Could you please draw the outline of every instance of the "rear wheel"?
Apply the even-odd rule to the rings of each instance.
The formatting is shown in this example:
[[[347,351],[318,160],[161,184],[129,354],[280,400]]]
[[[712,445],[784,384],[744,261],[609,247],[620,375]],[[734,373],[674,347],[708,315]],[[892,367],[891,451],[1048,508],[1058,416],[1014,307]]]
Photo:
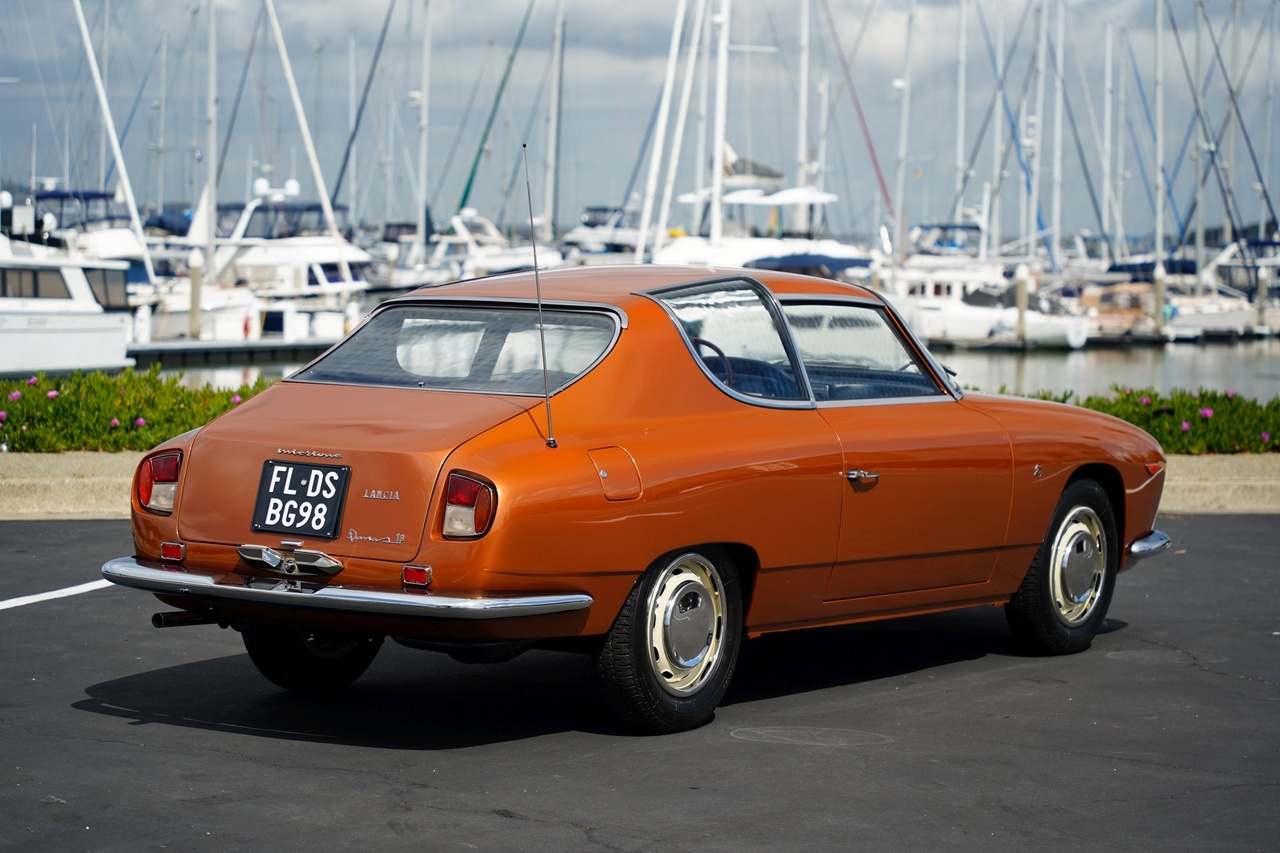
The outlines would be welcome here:
[[[672,552],[653,564],[636,584],[595,657],[596,669],[614,712],[626,722],[651,731],[664,733],[692,729],[709,721],[726,690],[735,668],[741,635],[742,611],[737,573],[721,548],[706,547],[696,550]]]
[[[343,688],[360,676],[372,662],[381,647],[382,638],[313,631],[296,628],[255,624],[244,627],[241,633],[247,652],[260,673],[273,683],[283,688],[307,692],[327,692]]]
[[[1005,609],[1009,625],[1018,638],[1038,651],[1051,654],[1069,654],[1088,648],[1104,620],[1113,592],[1119,556],[1119,540],[1113,510],[1105,491],[1093,480],[1080,480],[1068,485],[1060,499],[1045,539],[1019,589],[1012,597]]]

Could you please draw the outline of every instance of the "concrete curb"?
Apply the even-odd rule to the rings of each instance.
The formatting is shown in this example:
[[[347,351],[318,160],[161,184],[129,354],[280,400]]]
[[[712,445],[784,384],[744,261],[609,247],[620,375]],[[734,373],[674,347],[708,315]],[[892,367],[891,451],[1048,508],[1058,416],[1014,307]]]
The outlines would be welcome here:
[[[131,477],[143,453],[72,452],[57,454],[0,453],[0,520],[49,520],[129,518]],[[1280,514],[1280,454],[1170,457],[1160,512],[1167,514]]]

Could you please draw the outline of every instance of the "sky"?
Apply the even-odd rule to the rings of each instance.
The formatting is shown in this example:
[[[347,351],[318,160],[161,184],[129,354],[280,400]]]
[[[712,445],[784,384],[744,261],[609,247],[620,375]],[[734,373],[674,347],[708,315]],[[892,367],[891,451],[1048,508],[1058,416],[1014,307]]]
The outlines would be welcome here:
[[[1063,0],[1064,38],[1057,42],[1058,0],[916,0],[912,17],[908,0],[812,0],[808,152],[825,189],[840,196],[826,211],[826,227],[837,235],[870,235],[900,206],[908,222],[951,220],[956,210],[959,81],[963,79],[963,162],[974,154],[960,205],[962,216],[975,217],[998,184],[1002,235],[1012,240],[1021,232],[1027,179],[1019,166],[1019,148],[1030,162],[1036,122],[1024,122],[1018,147],[1010,146],[1009,117],[1041,117],[1039,201],[1043,223],[1060,222],[1063,233],[1098,232],[1117,206],[1129,237],[1152,233],[1156,185],[1157,0]],[[370,0],[362,3],[274,0],[326,186],[332,192],[347,148],[350,118],[368,77],[389,6],[390,22],[339,197],[361,222],[414,221],[424,17],[432,19],[428,116],[428,195],[437,221],[458,209],[475,162],[467,204],[507,226],[529,221],[521,146],[528,144],[529,185],[538,213],[544,205],[552,43],[558,0],[534,0],[519,53],[510,55],[531,0]],[[639,156],[662,90],[679,1],[563,0],[566,35],[561,102],[557,226],[570,228],[586,205],[617,205],[644,193],[650,166]],[[81,0],[107,88],[114,124],[122,131],[125,164],[141,207],[195,201],[205,177],[208,0]],[[0,0],[0,182],[20,196],[35,177],[79,187],[101,186],[106,163],[116,181],[72,0]],[[270,28],[256,29],[258,0],[216,0],[219,149],[240,98],[219,184],[220,199],[243,200],[254,177],[299,181],[304,199],[318,197]],[[1215,0],[1204,4],[1200,74],[1216,63],[1210,30],[1235,81],[1244,130],[1217,148],[1223,171],[1209,171],[1203,213],[1210,227],[1224,220],[1223,186],[1230,186],[1243,223],[1259,221],[1261,176],[1280,207],[1280,113],[1272,105],[1280,74],[1274,31],[1276,0]],[[770,165],[798,184],[801,0],[734,0],[731,9],[726,141],[740,154]],[[1164,212],[1167,232],[1190,220],[1199,132],[1187,74],[1195,69],[1197,3],[1168,0],[1163,45],[1164,152],[1173,199]],[[711,137],[712,115],[698,122],[701,76],[695,78],[674,184],[676,194],[695,189],[698,161],[710,163],[710,147],[697,148],[701,125]],[[1214,135],[1232,107],[1228,90],[1216,69],[1203,87],[1202,108]],[[1107,25],[1112,39],[1112,189],[1108,202],[1103,187]],[[1042,6],[1047,58],[1043,101],[1033,73]],[[998,98],[992,59],[1003,32],[1008,110]],[[682,77],[677,75],[663,149],[663,178],[670,158]],[[1063,109],[1056,109],[1054,61],[1062,55]],[[688,42],[699,0],[687,0],[683,41]],[[676,204],[670,222],[691,226],[691,207]],[[998,170],[993,146],[997,135],[1008,154]],[[1054,167],[1058,125],[1062,127],[1060,179]],[[509,80],[501,101],[494,99],[509,62]],[[865,138],[850,92],[850,81],[866,124]],[[900,145],[908,96],[905,153]],[[705,0],[717,15],[725,0]],[[479,144],[492,113],[486,146]]]

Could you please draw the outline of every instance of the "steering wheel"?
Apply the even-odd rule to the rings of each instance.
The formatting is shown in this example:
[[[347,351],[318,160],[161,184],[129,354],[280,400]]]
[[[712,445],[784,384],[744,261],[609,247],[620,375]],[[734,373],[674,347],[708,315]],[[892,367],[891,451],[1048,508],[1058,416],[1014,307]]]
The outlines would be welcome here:
[[[726,386],[733,387],[733,379],[732,368],[729,359],[721,348],[715,344],[705,339],[698,337],[692,337],[691,342],[696,349],[703,346],[709,349],[721,360],[724,367]]]

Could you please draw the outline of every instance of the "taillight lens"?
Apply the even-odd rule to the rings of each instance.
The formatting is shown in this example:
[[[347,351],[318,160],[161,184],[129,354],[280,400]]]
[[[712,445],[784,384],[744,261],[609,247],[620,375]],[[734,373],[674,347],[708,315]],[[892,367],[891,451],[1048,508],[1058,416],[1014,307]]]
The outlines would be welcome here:
[[[491,525],[496,505],[496,493],[493,486],[472,476],[452,472],[448,477],[445,513],[442,533],[447,538],[473,538],[484,535]]]
[[[138,473],[138,500],[146,508],[154,512],[169,513],[173,511],[176,491],[181,465],[181,453],[170,453],[147,458],[141,463]]]

